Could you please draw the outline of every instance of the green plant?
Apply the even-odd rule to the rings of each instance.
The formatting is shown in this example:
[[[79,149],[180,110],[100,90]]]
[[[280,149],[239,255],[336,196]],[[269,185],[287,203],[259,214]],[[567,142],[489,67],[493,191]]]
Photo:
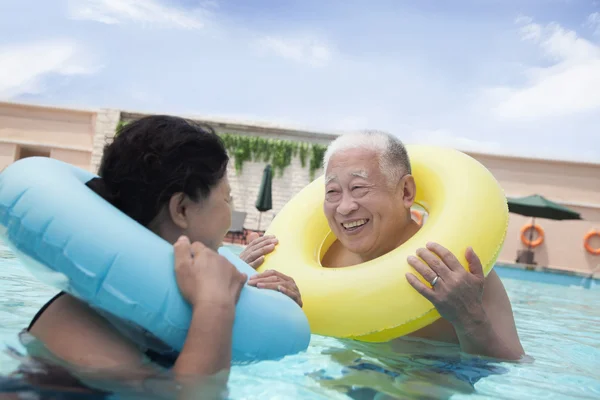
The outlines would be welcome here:
[[[267,138],[256,136],[227,133],[217,133],[222,139],[227,150],[230,155],[234,160],[235,169],[237,174],[241,173],[245,162],[250,161],[270,163],[280,178],[283,175],[285,170],[291,163],[293,157],[299,157],[301,165],[305,169],[308,160],[309,173],[310,179],[313,180],[315,173],[322,165],[324,155],[326,150],[326,146],[313,143],[278,139],[274,138]],[[126,125],[129,121],[120,120],[116,128],[115,137],[121,128]]]
[[[321,167],[326,147],[319,144],[253,136],[241,135],[226,133],[220,135],[224,142],[227,150],[235,161],[235,169],[238,174],[242,172],[245,161],[253,161],[271,163],[278,176],[282,176],[286,169],[291,163],[293,157],[299,156],[302,167],[306,168],[307,157],[310,156],[309,163],[309,173],[312,180],[316,171]]]

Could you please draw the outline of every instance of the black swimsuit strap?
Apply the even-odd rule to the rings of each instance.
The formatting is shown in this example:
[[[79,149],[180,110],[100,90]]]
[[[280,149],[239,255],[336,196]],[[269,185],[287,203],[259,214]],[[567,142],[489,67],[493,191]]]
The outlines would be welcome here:
[[[65,292],[61,291],[48,301],[35,315],[31,321],[26,331],[30,331],[34,324],[37,320],[47,308],[49,306],[57,299],[61,296],[65,294]]]
[[[162,353],[148,349],[144,353],[151,361],[164,367],[168,368],[172,367],[177,358],[178,354],[177,352],[170,352]],[[63,295],[67,292],[61,291],[48,301],[35,315],[28,326],[27,331],[30,331],[33,326],[37,320],[48,307],[57,299]]]

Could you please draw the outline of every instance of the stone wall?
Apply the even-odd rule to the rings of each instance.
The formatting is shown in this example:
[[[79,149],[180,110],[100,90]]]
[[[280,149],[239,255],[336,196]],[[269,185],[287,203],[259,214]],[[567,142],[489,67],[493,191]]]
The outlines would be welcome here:
[[[91,159],[91,169],[96,174],[101,160],[105,144],[109,143],[114,136],[118,124],[121,118],[121,114],[120,110],[112,109],[102,109],[97,112],[95,124],[95,130],[93,138],[93,147]]]
[[[298,157],[294,157],[290,166],[285,169],[283,176],[279,177],[277,172],[273,171],[272,194],[273,210],[261,214],[259,227],[259,214],[255,205],[262,179],[263,171],[267,164],[256,162],[248,162],[244,163],[243,169],[239,175],[235,171],[233,159],[228,168],[228,176],[232,190],[233,202],[233,210],[242,211],[248,212],[244,226],[246,229],[266,230],[273,218],[290,199],[310,182],[309,170],[307,166],[303,168]],[[316,177],[323,173],[320,169],[315,172]]]

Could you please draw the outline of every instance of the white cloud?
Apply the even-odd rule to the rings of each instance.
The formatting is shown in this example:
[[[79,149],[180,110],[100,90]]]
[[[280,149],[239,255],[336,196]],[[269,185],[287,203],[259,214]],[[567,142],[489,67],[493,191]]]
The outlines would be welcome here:
[[[495,88],[489,91],[499,102],[493,109],[495,115],[505,120],[519,120],[566,116],[600,109],[600,46],[578,36],[576,32],[568,30],[555,23],[544,26],[530,22],[521,27],[520,32],[523,40],[529,41],[539,46],[542,53],[552,64],[546,67],[529,67],[524,70],[527,81],[526,86],[517,88],[505,87]]]
[[[267,36],[259,40],[259,47],[264,51],[273,52],[279,56],[287,59],[317,67],[324,66],[328,64],[331,60],[332,56],[331,52],[327,45],[316,39],[304,38],[288,38]]]
[[[95,73],[101,66],[93,65],[90,59],[83,54],[74,42],[66,40],[49,40],[25,44],[16,44],[0,48],[0,97],[9,98],[26,93],[38,93],[42,91],[42,78],[49,74],[74,75]]]
[[[89,20],[107,24],[116,24],[126,21],[131,21],[141,23],[150,23],[160,25],[177,27],[187,29],[195,29],[202,28],[204,25],[200,18],[193,15],[201,12],[203,9],[198,9],[194,12],[185,12],[172,7],[163,5],[155,0],[70,0],[68,12],[71,19],[82,20]],[[214,6],[215,2],[209,3]]]

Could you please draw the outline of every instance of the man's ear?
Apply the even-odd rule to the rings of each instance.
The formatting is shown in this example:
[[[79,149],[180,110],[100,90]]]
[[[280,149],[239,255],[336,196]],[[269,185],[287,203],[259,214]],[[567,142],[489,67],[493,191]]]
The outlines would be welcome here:
[[[168,209],[169,215],[174,224],[183,230],[188,229],[188,222],[186,217],[188,197],[182,192],[174,193],[169,200]]]
[[[402,196],[402,200],[406,208],[409,208],[413,206],[416,196],[416,185],[413,175],[407,174],[402,178],[401,182]]]

